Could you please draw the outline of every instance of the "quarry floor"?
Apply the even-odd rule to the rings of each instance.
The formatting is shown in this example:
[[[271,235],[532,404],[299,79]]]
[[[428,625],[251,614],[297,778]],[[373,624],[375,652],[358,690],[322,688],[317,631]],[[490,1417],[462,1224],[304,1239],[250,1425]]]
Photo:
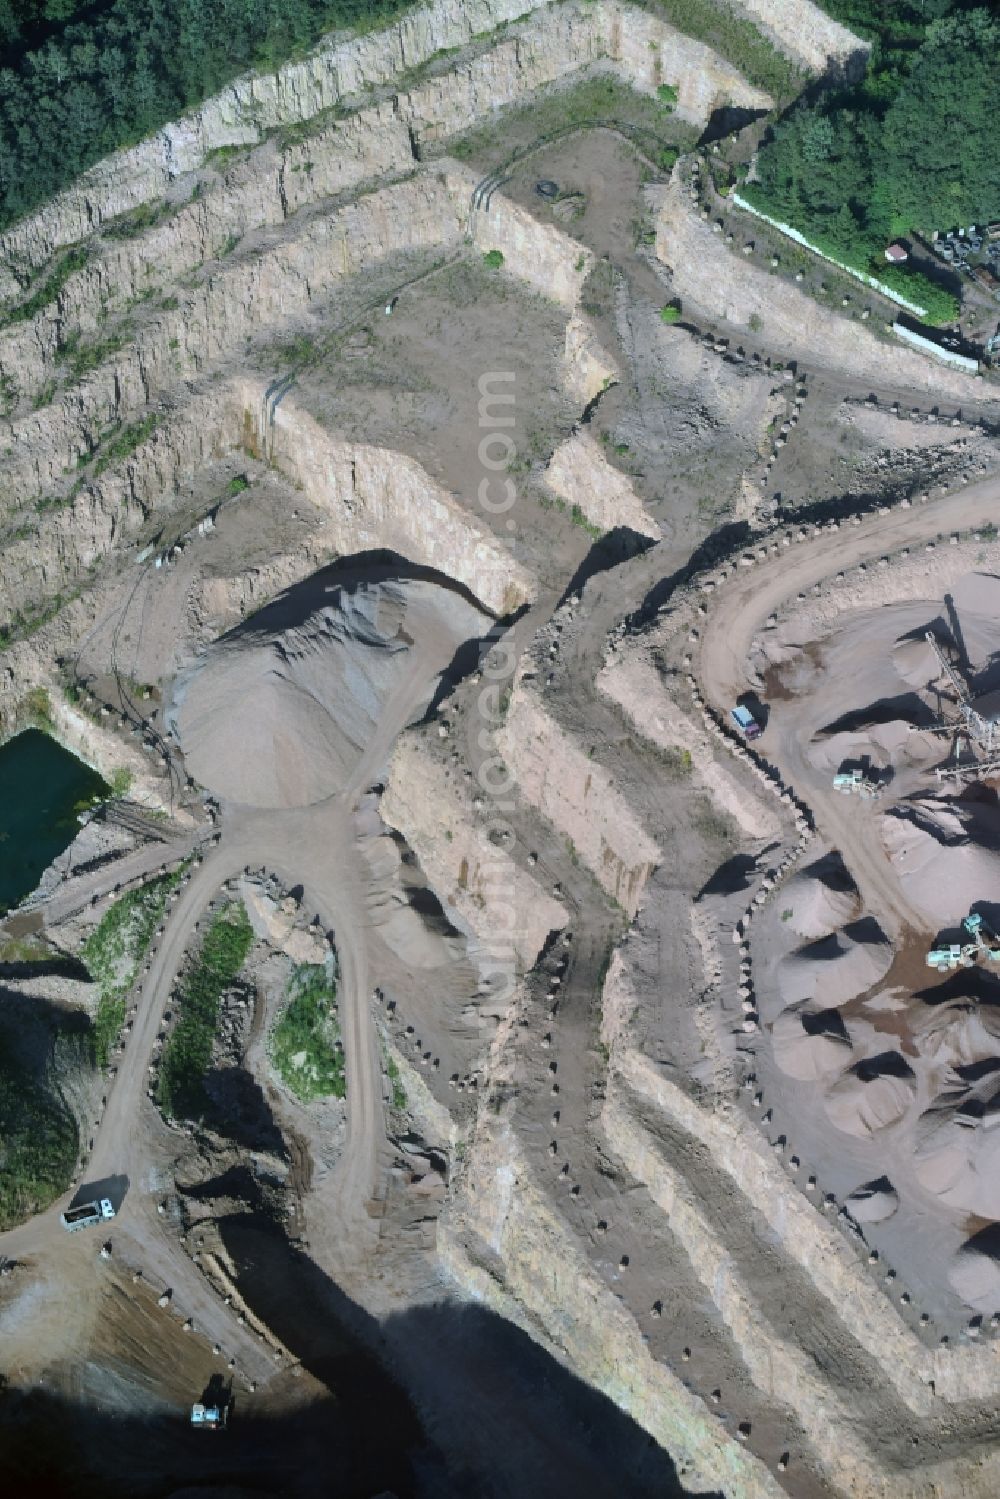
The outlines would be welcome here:
[[[713,1043],[715,999],[690,917],[699,895],[710,949],[727,942],[751,876],[793,843],[792,828],[749,836],[597,686],[611,639],[628,640],[679,595],[689,569],[769,506],[796,513],[896,499],[999,464],[991,436],[969,413],[990,411],[991,390],[964,404],[960,429],[924,422],[931,402],[905,385],[878,387],[879,409],[862,408],[872,383],[829,364],[818,337],[815,372],[789,360],[768,330],[729,327],[651,253],[647,165],[618,135],[600,128],[537,150],[501,192],[595,256],[582,304],[619,378],[584,411],[558,374],[569,311],[468,251],[431,275],[433,256],[400,257],[282,332],[283,341],[363,322],[363,337],[302,368],[290,400],[328,433],[414,459],[535,577],[536,595],[502,633],[512,659],[535,670],[546,707],[563,732],[610,777],[634,818],[661,851],[634,925],[561,829],[524,796],[508,811],[517,868],[564,903],[571,940],[562,972],[553,946],[523,978],[494,1092],[482,1036],[462,1029],[456,974],[416,971],[382,939],[370,914],[358,808],[387,765],[426,684],[420,670],[386,709],[349,786],[321,805],[270,814],[224,804],[219,829],[171,912],[138,995],[137,1019],[94,1137],[87,1179],[128,1178],[110,1261],[98,1258],[100,1235],[64,1235],[56,1206],[0,1240],[18,1268],[0,1287],[0,1336],[19,1470],[60,1492],[100,1492],[93,1445],[113,1444],[116,1471],[128,1460],[133,1493],[166,1493],[197,1483],[309,1495],[329,1492],[330,1452],[344,1453],[343,1494],[645,1495],[708,1491],[712,1461],[683,1463],[649,1413],[603,1392],[592,1369],[575,1368],[570,1313],[506,1320],[458,1284],[437,1253],[439,1217],[474,1267],[508,1288],[517,1280],[484,1235],[470,1188],[478,1119],[509,1126],[510,1155],[491,1159],[497,1183],[524,1170],[558,1223],[568,1263],[595,1280],[594,1306],[626,1313],[642,1356],[667,1372],[698,1409],[691,1447],[738,1453],[726,1494],[971,1494],[971,1467],[996,1439],[990,1394],[915,1414],[706,1146],[608,1064],[639,1051],[710,1114],[731,1107],[731,1036]],[[173,979],[211,900],[249,865],[275,872],[336,937],[349,1098],[344,1150],[319,1185],[302,1169],[294,1229],[276,1226],[234,1190],[219,1230],[233,1275],[228,1304],[159,1207],[184,1171],[191,1138],[165,1125],[148,1098],[149,1068]],[[330,560],[319,507],[281,469],[245,452],[194,467],[169,522],[178,534],[244,474],[249,486],[224,499],[208,553],[194,544],[162,571],[131,558],[93,583],[94,621],[78,644],[81,671],[99,688],[121,678],[158,685],[282,586]],[[743,687],[752,641],[769,613],[859,561],[990,522],[1000,489],[994,476],[922,505],[877,514],[751,568],[714,594],[690,650],[703,694],[722,716]],[[662,532],[656,543],[625,528],[596,540],[546,489],[546,463],[581,422]],[[914,926],[914,915],[843,801],[806,773],[790,739],[770,737],[765,754],[848,863],[870,908],[894,931]],[[620,1106],[670,1165],[748,1287],[748,1323],[724,1310],[676,1216],[609,1138],[611,1112]],[[482,469],[478,379],[486,368],[515,373],[516,527],[474,504]],[[458,670],[446,693],[447,740],[434,719],[407,731],[423,756],[475,784],[492,750],[479,739],[479,684]],[[441,1061],[418,1120],[391,1115],[379,1027],[402,1053],[408,1024]],[[236,1379],[238,1414],[226,1446],[189,1432],[183,1412],[214,1373]],[[42,913],[51,930],[162,857],[157,848],[52,897]],[[627,936],[637,991],[624,1035],[609,1043],[602,1028],[608,962]],[[410,1191],[401,1136],[411,1132],[449,1157],[450,1180],[426,1199]],[[90,1488],[67,1489],[30,1443],[53,1429],[80,1457]],[[219,376],[283,369],[282,341],[264,340]],[[768,1375],[753,1348],[761,1326],[764,1345],[802,1357]],[[409,279],[390,318],[364,315],[370,301]],[[447,1091],[447,1075],[478,1070],[479,1101]],[[780,451],[772,446],[801,382],[808,394]],[[567,217],[555,220],[534,183],[556,180]],[[610,1352],[605,1387],[625,1385],[630,1354]],[[830,1455],[843,1430],[859,1437],[854,1468]],[[208,833],[178,819],[175,858]],[[926,1481],[919,1469],[960,1457],[970,1466]],[[668,328],[657,313],[676,294],[685,322]],[[322,1154],[321,1128],[298,1144],[306,1159]],[[919,406],[917,420],[887,413],[892,400]],[[373,995],[380,988],[397,1003],[391,1022]],[[742,858],[744,883],[717,878]]]

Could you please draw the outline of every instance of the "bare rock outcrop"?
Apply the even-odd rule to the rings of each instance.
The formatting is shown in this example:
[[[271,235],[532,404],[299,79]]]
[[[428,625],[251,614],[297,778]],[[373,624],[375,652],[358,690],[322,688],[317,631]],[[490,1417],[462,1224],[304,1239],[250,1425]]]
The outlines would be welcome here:
[[[868,45],[810,0],[783,0],[779,6],[771,0],[729,0],[730,8],[743,13],[784,52],[810,71],[821,72],[832,66],[844,66],[865,58],[869,49]]]
[[[602,346],[590,321],[577,312],[568,321],[566,328],[563,364],[563,380],[566,391],[582,408],[586,407],[595,397],[618,379],[619,372],[607,352]]]
[[[497,741],[524,797],[546,816],[604,888],[632,917],[636,914],[647,879],[660,860],[660,849],[643,829],[606,771],[587,757],[571,737],[560,728],[533,691],[520,684],[515,689],[506,723]]]
[[[446,910],[461,927],[472,932],[484,954],[512,953],[523,970],[531,969],[550,934],[566,925],[565,907],[541,887],[502,846],[489,840],[487,820],[477,818],[473,795],[463,777],[450,772],[421,750],[414,739],[404,735],[396,744],[380,809],[383,820],[401,833],[418,854],[421,865]]]
[[[577,505],[589,521],[606,531],[621,528],[658,540],[661,527],[650,517],[630,481],[609,463],[600,446],[588,431],[581,429],[555,450],[545,472],[545,481],[549,489],[568,505]]]

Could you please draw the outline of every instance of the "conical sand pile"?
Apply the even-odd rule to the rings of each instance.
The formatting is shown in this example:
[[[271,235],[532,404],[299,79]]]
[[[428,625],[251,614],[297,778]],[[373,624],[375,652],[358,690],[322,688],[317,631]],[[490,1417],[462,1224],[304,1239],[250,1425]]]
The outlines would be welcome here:
[[[898,1053],[890,1053],[857,1064],[831,1087],[826,1098],[826,1113],[835,1127],[857,1138],[864,1139],[896,1123],[905,1114],[915,1096],[915,1082],[912,1074]]]
[[[899,1199],[897,1192],[887,1177],[882,1177],[877,1180],[863,1184],[850,1193],[845,1199],[844,1205],[856,1222],[872,1224],[886,1221],[897,1211]]]
[[[808,1006],[797,1006],[785,1011],[775,1022],[772,1029],[772,1044],[776,1064],[787,1075],[803,1081],[815,1081],[837,1074],[849,1063],[852,1054],[850,1038],[839,1014],[835,1010],[818,1011]]]
[[[896,672],[906,684],[919,690],[936,681],[942,674],[937,654],[921,633],[916,636],[907,636],[898,641],[893,649],[892,659]]]
[[[796,874],[785,886],[782,898],[784,907],[789,910],[788,924],[797,935],[810,940],[825,937],[852,921],[859,911],[859,899],[857,891],[838,856],[830,855],[813,863]]]
[[[948,1276],[952,1287],[967,1305],[983,1313],[991,1313],[1000,1308],[1000,1227],[994,1223],[967,1240],[955,1256]]]
[[[915,1167],[921,1186],[948,1206],[985,1218],[1000,1218],[1000,1097],[977,1098],[973,1095],[963,1103],[932,1110],[920,1120]]]
[[[874,922],[866,919],[790,954],[778,965],[777,978],[779,994],[785,1009],[807,1001],[822,1009],[842,1006],[877,983],[885,975],[892,963],[892,947]]]
[[[397,576],[376,568],[355,574],[318,574],[218,642],[175,685],[171,715],[191,776],[220,797],[263,809],[311,805],[341,790],[372,739],[387,704],[393,699],[406,704],[398,730],[425,710],[441,673],[464,640],[483,634],[488,618],[458,593],[425,577]]]
[[[975,903],[1000,888],[1000,812],[991,804],[958,798],[948,800],[929,798],[897,804],[881,817],[881,838],[908,900],[926,914],[928,920],[938,926],[961,920]]]

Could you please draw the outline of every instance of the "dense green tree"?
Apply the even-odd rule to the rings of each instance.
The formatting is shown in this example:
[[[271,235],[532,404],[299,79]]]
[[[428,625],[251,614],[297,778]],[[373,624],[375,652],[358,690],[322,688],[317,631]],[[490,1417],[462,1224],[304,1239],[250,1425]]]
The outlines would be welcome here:
[[[989,12],[980,9],[933,23],[908,75],[885,117],[877,190],[896,227],[945,228],[994,216],[1000,211],[1000,158],[996,137],[996,111],[1000,90],[1000,24]]]
[[[772,142],[760,153],[758,166],[761,184],[767,203],[795,226],[809,229],[835,247],[848,249],[866,229],[867,207],[872,196],[873,180],[868,121],[849,111],[830,112],[822,106],[798,109],[775,128]]]
[[[995,105],[1000,96],[1000,21],[985,8],[957,9],[952,0],[907,0],[907,4],[876,6],[872,0],[849,0],[849,4],[828,7],[881,18],[882,33],[875,41],[866,79],[856,87],[838,86],[811,105],[797,107],[774,127],[758,156],[759,201],[829,249],[837,249],[857,260],[877,256],[887,240],[914,228],[929,230],[1000,217],[1000,156],[995,143]],[[916,30],[918,45],[894,50],[888,32],[903,23]],[[937,18],[948,3],[954,14]]]
[[[32,210],[112,149],[135,142],[211,94],[242,71],[254,66],[273,67],[316,42],[327,31],[384,21],[405,8],[412,0],[88,0],[0,0],[0,227]]]

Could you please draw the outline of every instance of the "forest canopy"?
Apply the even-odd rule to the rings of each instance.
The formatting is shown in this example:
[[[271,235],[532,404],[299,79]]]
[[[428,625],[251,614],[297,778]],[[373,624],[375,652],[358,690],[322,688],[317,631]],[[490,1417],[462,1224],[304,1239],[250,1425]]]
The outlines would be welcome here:
[[[271,69],[314,44],[325,32],[339,28],[359,29],[384,22],[407,7],[408,0],[96,0],[0,0],[0,228],[33,210],[110,151],[133,144],[197,104],[248,68]]]
[[[863,82],[851,88],[838,88],[794,109],[777,125],[758,156],[759,185],[752,198],[817,241],[846,254],[878,254],[889,240],[912,229],[948,229],[1000,216],[1000,154],[996,146],[996,107],[1000,97],[1000,22],[989,10],[978,8],[941,16],[948,0],[913,0],[895,8],[880,1],[881,25]],[[827,7],[843,18],[873,9],[872,0],[838,0]]]

